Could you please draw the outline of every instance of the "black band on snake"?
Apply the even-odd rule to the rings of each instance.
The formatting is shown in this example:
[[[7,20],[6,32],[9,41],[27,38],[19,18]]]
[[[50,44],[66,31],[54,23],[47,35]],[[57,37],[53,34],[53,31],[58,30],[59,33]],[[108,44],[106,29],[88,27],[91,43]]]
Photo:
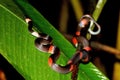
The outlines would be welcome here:
[[[33,24],[31,19],[27,18],[26,17],[26,21],[28,24],[28,29],[31,34],[36,37],[38,38],[35,41],[35,45],[37,48],[39,50],[43,52],[46,52],[51,54],[48,60],[48,63],[51,68],[56,71],[60,73],[68,73],[74,70],[74,66],[77,66],[75,65],[81,62],[89,62],[89,53],[91,50],[91,48],[90,48],[88,40],[84,37],[82,35],[81,31],[84,27],[85,29],[87,25],[88,27],[88,24],[93,22],[98,28],[98,31],[97,32],[93,32],[89,27],[87,28],[88,32],[90,32],[91,35],[95,35],[99,33],[100,31],[100,26],[88,15],[84,15],[80,20],[79,24],[78,25],[78,29],[73,37],[72,41],[73,45],[77,48],[77,50],[72,57],[67,63],[65,66],[63,66],[56,64],[57,59],[59,58],[60,53],[60,49],[52,43],[52,38],[48,35],[41,33],[39,33],[33,30]]]

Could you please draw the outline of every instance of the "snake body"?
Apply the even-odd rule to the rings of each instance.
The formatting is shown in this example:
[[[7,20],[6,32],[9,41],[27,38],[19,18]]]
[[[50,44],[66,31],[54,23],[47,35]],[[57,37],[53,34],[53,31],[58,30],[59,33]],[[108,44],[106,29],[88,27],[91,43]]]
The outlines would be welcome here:
[[[50,53],[51,54],[48,59],[48,63],[51,68],[55,71],[60,72],[58,73],[63,73],[65,74],[73,71],[74,70],[74,66],[77,66],[75,65],[81,62],[89,62],[89,53],[91,50],[90,45],[89,47],[89,43],[87,39],[81,35],[81,30],[87,26],[90,21],[94,21],[90,19],[92,18],[87,15],[83,17],[80,21],[78,29],[72,39],[72,41],[73,45],[77,48],[79,47],[78,51],[77,49],[73,56],[69,59],[66,65],[62,66],[56,63],[56,62],[58,59],[60,55],[60,49],[52,43],[52,39],[49,35],[41,33],[39,33],[34,30],[33,29],[33,23],[31,19],[30,18],[26,18],[26,22],[28,23],[28,29],[31,34],[36,37],[35,44],[36,48],[41,51],[44,52]]]

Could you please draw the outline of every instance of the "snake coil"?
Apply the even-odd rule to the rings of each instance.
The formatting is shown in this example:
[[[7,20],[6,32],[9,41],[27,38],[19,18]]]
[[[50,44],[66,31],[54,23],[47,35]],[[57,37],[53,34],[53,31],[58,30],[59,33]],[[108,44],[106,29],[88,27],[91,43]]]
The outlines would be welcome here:
[[[35,41],[35,45],[37,49],[43,52],[46,52],[51,54],[48,60],[48,63],[51,68],[55,71],[59,72],[60,73],[65,73],[63,74],[71,72],[74,70],[74,66],[77,66],[75,65],[81,62],[89,62],[89,53],[91,50],[90,45],[89,47],[89,43],[87,39],[81,35],[81,30],[86,27],[87,24],[88,26],[88,23],[94,22],[94,23],[98,28],[99,30],[96,32],[95,33],[89,29],[88,30],[91,34],[95,35],[99,33],[100,31],[100,26],[88,15],[84,15],[80,20],[79,24],[78,25],[78,29],[72,39],[72,41],[73,45],[77,48],[80,47],[75,53],[72,57],[67,63],[67,64],[63,66],[56,64],[56,62],[60,55],[60,49],[52,43],[52,38],[48,35],[41,33],[39,33],[33,30],[33,23],[31,19],[30,18],[26,18],[26,22],[28,23],[28,29],[31,34],[36,37],[37,37]]]

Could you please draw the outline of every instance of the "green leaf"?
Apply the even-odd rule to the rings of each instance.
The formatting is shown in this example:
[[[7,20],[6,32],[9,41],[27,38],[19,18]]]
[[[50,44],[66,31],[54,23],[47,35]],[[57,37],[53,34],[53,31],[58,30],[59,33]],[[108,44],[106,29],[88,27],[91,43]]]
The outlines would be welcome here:
[[[39,51],[35,48],[34,43],[35,37],[31,36],[27,29],[27,25],[25,22],[25,21],[18,17],[17,12],[13,12],[15,11],[12,9],[10,9],[6,6],[2,4],[0,4],[0,12],[1,10],[0,17],[0,23],[1,21],[0,30],[0,53],[8,60],[10,64],[12,64],[15,69],[27,80],[66,80],[70,80],[70,74],[60,74],[54,71],[48,66],[47,61],[48,58],[50,54],[44,53]],[[24,12],[32,19],[35,24],[35,28],[40,31],[50,35],[53,39],[55,45],[56,45],[60,48],[63,53],[60,58],[59,63],[64,65],[70,57],[74,54],[75,50],[75,49],[71,44],[71,43],[66,40],[48,21],[34,8],[29,4],[23,0],[16,0],[16,1],[21,7]],[[87,64],[80,64],[79,76],[79,80],[109,80],[91,63]],[[12,0],[11,1],[12,3]]]

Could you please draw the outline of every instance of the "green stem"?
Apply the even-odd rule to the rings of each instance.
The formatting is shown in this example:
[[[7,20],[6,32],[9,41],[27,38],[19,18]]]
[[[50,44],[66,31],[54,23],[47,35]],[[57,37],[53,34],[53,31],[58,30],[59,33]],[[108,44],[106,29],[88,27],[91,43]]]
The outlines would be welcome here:
[[[98,2],[92,16],[93,16],[95,20],[99,20],[98,19],[102,11],[104,6],[106,5],[104,4],[108,1],[106,0],[98,0]]]

